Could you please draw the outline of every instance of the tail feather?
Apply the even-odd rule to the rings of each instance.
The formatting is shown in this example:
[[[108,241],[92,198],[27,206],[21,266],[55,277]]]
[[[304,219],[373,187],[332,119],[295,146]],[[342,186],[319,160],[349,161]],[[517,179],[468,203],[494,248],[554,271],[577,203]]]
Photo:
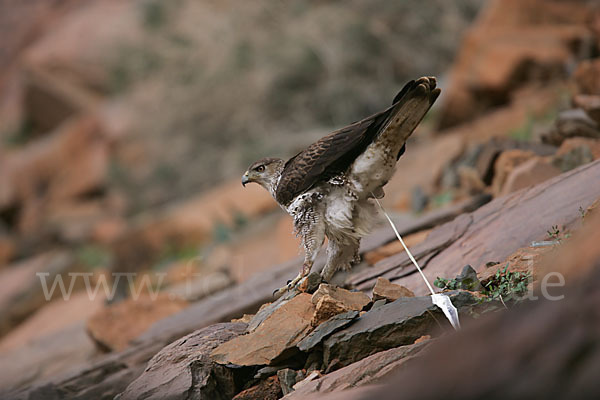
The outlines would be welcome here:
[[[437,82],[434,77],[422,77],[417,80],[407,83],[394,99],[392,110],[385,123],[385,127],[379,134],[380,137],[388,132],[395,132],[394,135],[400,134],[405,142],[439,96],[442,91],[436,87]],[[398,158],[403,151],[399,146]]]
[[[412,80],[407,82],[394,98],[392,104],[393,105],[405,100],[416,92],[413,91],[418,88],[419,85],[428,85],[422,88],[429,91],[430,103],[432,105],[440,94],[441,90],[437,87],[436,89],[437,81],[435,77],[424,77],[417,80],[418,81]]]

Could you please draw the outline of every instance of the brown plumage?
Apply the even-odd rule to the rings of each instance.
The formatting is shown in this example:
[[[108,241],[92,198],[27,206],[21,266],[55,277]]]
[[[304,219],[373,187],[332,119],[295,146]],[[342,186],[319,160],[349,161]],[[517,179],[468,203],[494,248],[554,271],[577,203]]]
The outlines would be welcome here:
[[[356,158],[363,152],[389,120],[408,98],[403,97],[409,92],[417,87],[416,81],[409,81],[395,98],[393,104],[387,109],[327,135],[287,161],[283,170],[276,192],[276,201],[281,204],[287,205],[298,195],[309,189],[319,182],[326,181],[344,172]],[[440,93],[439,89],[430,98],[431,105]],[[402,150],[397,157],[401,155]]]
[[[369,198],[383,196],[383,188],[394,172],[396,162],[405,149],[405,142],[440,94],[435,78],[430,77],[408,82],[393,100],[393,104],[387,109],[332,133],[316,142],[286,162],[276,158],[265,158],[252,164],[242,178],[242,183],[256,182],[266,188],[280,205],[293,217],[296,231],[301,236],[305,252],[305,261],[301,273],[291,282],[291,286],[307,275],[326,236],[329,240],[328,251],[328,260],[322,274],[327,281],[338,268],[350,268],[351,261],[356,260],[360,238],[366,234],[371,226],[374,208]]]

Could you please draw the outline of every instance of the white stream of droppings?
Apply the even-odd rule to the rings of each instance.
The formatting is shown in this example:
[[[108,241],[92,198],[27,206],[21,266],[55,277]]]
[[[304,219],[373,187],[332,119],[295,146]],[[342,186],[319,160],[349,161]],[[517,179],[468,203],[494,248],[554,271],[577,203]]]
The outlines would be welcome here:
[[[404,242],[395,225],[377,198],[375,200],[390,224],[396,236],[406,251],[409,258],[415,266],[425,282],[431,294],[433,304],[440,308],[455,330],[460,329],[460,323],[457,309],[452,303],[449,297],[442,293],[435,293],[433,289],[425,275],[410,251]]]

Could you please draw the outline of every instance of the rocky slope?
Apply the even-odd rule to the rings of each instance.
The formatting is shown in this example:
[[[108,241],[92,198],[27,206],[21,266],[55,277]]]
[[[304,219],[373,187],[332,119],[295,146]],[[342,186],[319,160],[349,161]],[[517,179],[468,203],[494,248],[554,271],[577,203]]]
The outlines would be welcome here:
[[[594,310],[600,258],[595,241],[600,230],[600,115],[599,12],[591,1],[568,2],[556,0],[490,1],[465,40],[447,88],[440,132],[418,131],[386,191],[385,205],[430,281],[444,288],[459,311],[463,329],[455,334],[438,307],[433,305],[425,287],[391,229],[384,225],[362,242],[362,262],[351,271],[338,274],[331,286],[320,283],[314,274],[302,289],[274,300],[272,291],[282,286],[301,267],[289,220],[277,212],[268,194],[231,182],[191,198],[130,217],[131,198],[116,190],[104,173],[121,141],[104,135],[104,118],[77,110],[51,134],[40,134],[0,159],[0,213],[0,260],[7,264],[0,272],[0,366],[0,398],[206,398],[239,399],[392,397],[401,391],[406,397],[453,398],[509,397],[518,394],[568,398],[575,392],[596,397],[598,319]],[[113,272],[151,272],[136,277],[140,295],[109,305],[102,289],[91,302],[82,277],[74,282],[72,299],[63,302],[57,289],[53,301],[46,302],[37,272],[48,272],[48,280],[74,272],[99,285]],[[41,93],[55,93],[56,75],[31,72],[36,101],[47,101]],[[563,301],[518,301],[519,295],[530,288],[537,297],[566,295]],[[550,272],[561,272],[566,285],[545,287]],[[38,10],[42,25],[62,16]],[[116,1],[93,5],[107,11],[124,6]],[[59,90],[81,100],[77,85]],[[446,118],[455,109],[470,110],[451,122]],[[57,9],[69,15],[69,1]],[[314,266],[317,271],[324,265],[321,257]],[[53,124],[41,117],[35,124]]]
[[[383,1],[368,5],[296,1],[288,8],[266,1],[244,4],[185,1],[166,4],[156,0],[28,1],[2,1],[0,5],[0,94],[0,270],[2,286],[10,288],[1,307],[0,338],[32,315],[43,305],[39,291],[31,292],[35,274],[48,262],[49,280],[66,273],[90,274],[92,284],[115,281],[114,274],[151,274],[151,286],[157,283],[156,271],[169,274],[162,283],[172,295],[191,302],[244,280],[278,262],[288,261],[298,254],[298,243],[290,233],[291,227],[268,195],[253,186],[242,191],[238,175],[255,156],[292,154],[329,130],[386,105],[400,86],[428,64],[430,74],[441,72],[459,44],[461,34],[475,14],[482,0],[463,0],[455,5],[439,0],[439,8],[421,9],[416,1],[393,4]],[[428,19],[437,20],[441,30],[433,36],[425,35]],[[113,299],[127,297],[127,288],[119,285]],[[432,42],[427,51],[419,48],[423,41]],[[81,282],[74,284],[75,292],[82,288]],[[413,53],[413,63],[404,62]],[[275,240],[279,246],[264,245]]]

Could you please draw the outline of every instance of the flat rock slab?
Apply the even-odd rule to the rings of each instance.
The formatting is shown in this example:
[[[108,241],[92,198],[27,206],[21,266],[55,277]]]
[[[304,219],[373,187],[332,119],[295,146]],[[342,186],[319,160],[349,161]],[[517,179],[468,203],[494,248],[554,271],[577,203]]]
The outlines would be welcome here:
[[[295,386],[295,390],[283,398],[287,400],[304,399],[308,394],[336,392],[360,386],[377,383],[391,374],[400,370],[429,344],[429,341],[398,347],[376,353],[366,358],[323,376],[318,379],[307,382],[300,382]]]
[[[422,267],[427,266],[427,264],[434,256],[448,247],[455,241],[461,238],[467,231],[472,222],[472,218],[467,213],[459,216],[453,221],[433,230],[425,241],[411,249],[412,254]],[[413,274],[416,270],[406,252],[402,252],[389,257],[378,262],[371,268],[359,273],[352,275],[347,282],[350,286],[353,286],[360,290],[369,290],[373,288],[376,282],[379,277],[384,277],[389,280],[398,279],[403,276]],[[413,288],[407,287],[411,290],[416,293]]]
[[[236,388],[233,370],[215,363],[209,357],[210,352],[219,345],[243,333],[247,325],[243,323],[222,323],[205,328],[188,335],[166,346],[151,359],[142,375],[132,382],[118,398],[122,400],[135,399],[195,399],[199,398],[222,399],[230,399],[234,396]]]
[[[280,297],[275,301],[267,305],[262,306],[256,314],[252,318],[248,324],[247,332],[253,332],[257,328],[271,315],[281,307],[292,299],[300,293],[292,290],[287,292]]]
[[[154,298],[148,295],[143,295],[136,299],[129,298],[121,302],[109,305],[104,307],[89,318],[86,327],[89,334],[101,347],[114,351],[119,351],[128,347],[131,340],[137,337],[155,322],[159,320],[182,310],[187,306],[187,302],[179,299],[173,299],[163,294]]]
[[[78,322],[63,329],[32,341],[21,347],[0,353],[0,398],[15,398],[16,396],[8,397],[7,392],[21,388],[28,387],[43,379],[69,370],[73,367],[84,363],[95,355],[97,351],[94,343],[87,333],[84,322]]]
[[[67,288],[71,281],[66,273],[76,271],[76,261],[74,256],[66,251],[50,251],[13,264],[9,267],[0,271],[0,285],[2,289],[0,293],[0,336],[4,335],[38,309],[46,305],[50,299],[60,298],[61,292],[58,287],[52,293],[50,290],[57,276],[61,276]],[[45,284],[49,295],[49,300],[44,295],[43,284]],[[43,274],[38,277],[38,273]]]
[[[484,269],[487,262],[502,260],[506,258],[518,249],[536,240],[542,240],[551,226],[557,225],[570,229],[581,223],[579,208],[585,209],[600,196],[600,185],[589,182],[600,182],[600,160],[599,160],[563,174],[532,187],[498,198],[469,214],[465,214],[433,230],[425,241],[411,250],[417,260],[430,280],[439,276],[449,278],[456,276],[465,264],[470,264],[478,273]],[[377,278],[381,276],[410,289],[417,295],[424,295],[428,291],[405,252],[383,260],[367,271],[350,277],[348,283],[362,290],[369,290],[374,286]]]
[[[450,327],[449,323],[443,315],[440,309],[433,304],[430,296],[402,298],[368,312],[359,318],[351,325],[332,335],[323,342],[324,363],[328,370],[335,369],[346,366],[377,352],[404,345],[412,344],[417,339],[424,335],[431,335],[440,330],[440,326]],[[476,299],[468,292],[456,291],[448,293],[454,305],[459,309],[476,303]]]
[[[70,364],[68,372],[58,374],[48,379],[41,379],[21,390],[5,393],[0,390],[0,398],[20,400],[45,399],[113,399],[116,395],[125,390],[130,383],[142,374],[148,361],[165,346],[165,342],[157,341],[128,348],[122,352],[105,354],[92,361],[86,356],[86,361],[79,363],[69,360]],[[51,345],[44,348],[52,348]]]
[[[325,338],[342,328],[348,325],[359,316],[359,311],[352,310],[347,312],[336,315],[320,325],[307,336],[298,343],[297,346],[301,351],[307,352],[311,350],[321,343]]]
[[[311,301],[311,294],[301,293],[278,308],[252,332],[235,338],[217,347],[211,354],[212,359],[221,364],[231,364],[240,366],[269,365],[276,360],[285,359],[285,353],[292,348],[312,330],[310,323],[316,308]]]
[[[466,233],[429,261],[425,273],[433,280],[437,276],[454,277],[465,264],[471,264],[478,273],[484,269],[487,262],[505,259],[518,249],[529,244],[533,241],[546,238],[549,227],[557,225],[570,229],[581,224],[581,215],[578,207],[587,208],[600,196],[600,184],[590,184],[590,182],[600,182],[600,160],[563,174],[538,185],[492,201],[470,215],[472,221]],[[412,289],[418,295],[427,292],[420,278],[413,274],[395,282]]]
[[[491,200],[491,196],[487,194],[480,194],[454,204],[428,212],[418,217],[403,215],[392,218],[394,223],[397,227],[400,234],[404,236],[427,229],[433,228],[449,221],[464,213],[471,212],[477,209]],[[385,225],[366,237],[361,242],[360,253],[363,254],[375,250],[392,241],[396,238],[395,234],[389,225]]]

